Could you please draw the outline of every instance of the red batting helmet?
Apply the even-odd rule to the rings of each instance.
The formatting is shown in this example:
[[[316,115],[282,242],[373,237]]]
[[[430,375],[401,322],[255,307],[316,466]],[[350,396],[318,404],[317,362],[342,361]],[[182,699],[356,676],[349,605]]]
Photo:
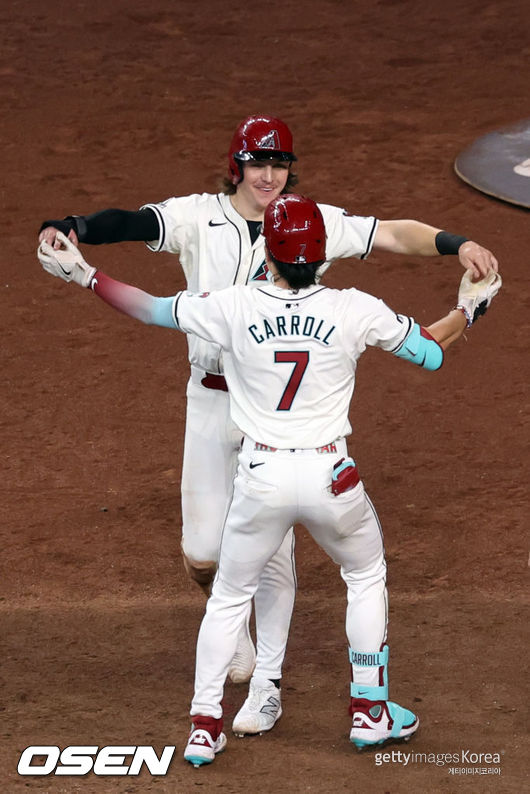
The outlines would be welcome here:
[[[273,258],[280,262],[288,264],[304,264],[323,262],[326,257],[326,232],[323,217],[317,205],[312,199],[296,194],[286,194],[275,198],[266,208],[264,217],[263,232],[268,249]]]
[[[293,140],[292,135],[287,125],[279,119],[264,115],[249,116],[240,123],[235,132],[229,150],[229,178],[233,184],[238,184],[242,178],[242,170],[241,163],[251,160],[268,159],[275,158],[290,162],[297,159],[293,152]]]

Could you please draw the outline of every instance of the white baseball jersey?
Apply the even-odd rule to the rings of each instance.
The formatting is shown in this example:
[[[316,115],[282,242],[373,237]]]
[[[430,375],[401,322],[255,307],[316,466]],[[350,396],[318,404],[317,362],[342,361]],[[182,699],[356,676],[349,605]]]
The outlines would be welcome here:
[[[182,330],[209,342],[216,342],[221,346],[231,405],[231,416],[238,428],[256,441],[278,448],[303,448],[323,446],[351,432],[348,411],[354,387],[356,362],[368,344],[391,351],[399,348],[412,326],[412,319],[394,313],[383,301],[355,289],[337,290],[318,285],[295,291],[286,290],[267,284],[251,291],[241,285],[211,293],[180,293],[175,297],[173,311],[176,324]]]
[[[266,282],[264,239],[261,234],[252,245],[247,221],[234,209],[228,195],[203,193],[171,198],[161,203],[143,205],[155,213],[159,223],[160,231],[158,240],[146,243],[151,250],[178,254],[185,275],[188,288],[194,292],[213,291],[237,284],[259,286]],[[370,253],[378,221],[373,217],[350,216],[344,209],[324,204],[319,204],[325,223],[327,236],[326,261],[318,273],[322,275],[334,259],[350,257],[364,258]],[[223,373],[224,369],[220,345],[192,336],[188,336],[189,358],[191,363],[211,373]]]

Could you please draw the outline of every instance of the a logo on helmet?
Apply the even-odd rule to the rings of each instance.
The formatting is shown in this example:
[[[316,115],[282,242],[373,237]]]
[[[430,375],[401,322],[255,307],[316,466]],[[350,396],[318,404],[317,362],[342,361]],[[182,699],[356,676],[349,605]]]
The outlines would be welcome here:
[[[280,139],[279,134],[277,130],[270,130],[266,135],[256,142],[257,149],[269,149],[280,150]]]
[[[303,264],[307,263],[306,257],[305,255],[306,245],[305,243],[300,245],[300,252],[299,254],[295,256],[294,261],[295,264]]]

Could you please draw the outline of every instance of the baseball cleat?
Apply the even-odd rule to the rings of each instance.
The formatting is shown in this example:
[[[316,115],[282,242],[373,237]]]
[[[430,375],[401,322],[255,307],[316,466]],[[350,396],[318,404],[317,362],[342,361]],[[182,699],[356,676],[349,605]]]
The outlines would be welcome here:
[[[197,768],[203,765],[212,763],[216,755],[225,749],[227,742],[226,736],[222,731],[223,720],[208,716],[194,715],[190,734],[186,748],[184,752],[184,759]]]
[[[236,650],[228,671],[228,676],[234,684],[245,683],[249,681],[253,673],[256,662],[256,651],[250,633],[249,624],[246,620],[239,634]]]
[[[232,726],[233,733],[239,736],[260,734],[272,729],[282,713],[281,702],[281,691],[272,682],[263,680],[252,680],[250,684],[248,697],[234,719]]]
[[[359,750],[393,741],[408,741],[415,732],[419,726],[419,719],[410,711],[390,701],[372,701],[364,699],[352,699],[353,722],[350,734],[350,740]]]

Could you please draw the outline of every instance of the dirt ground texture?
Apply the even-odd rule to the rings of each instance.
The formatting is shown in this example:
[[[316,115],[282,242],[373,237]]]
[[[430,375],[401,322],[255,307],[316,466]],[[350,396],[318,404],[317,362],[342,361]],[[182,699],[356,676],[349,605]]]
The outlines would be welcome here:
[[[179,0],[25,1],[3,5],[1,18],[2,258],[2,524],[3,573],[0,594],[2,662],[0,789],[4,792],[225,792],[392,792],[521,792],[528,787],[525,680],[528,630],[526,518],[528,493],[528,212],[485,196],[457,179],[453,158],[475,138],[527,116],[529,75],[528,8],[517,0],[380,0],[252,3]],[[294,131],[301,191],[321,201],[382,218],[415,218],[476,240],[497,253],[505,286],[489,313],[450,351],[441,372],[429,375],[372,349],[362,359],[351,415],[354,431],[349,443],[384,527],[389,570],[390,697],[418,712],[422,727],[403,751],[424,755],[416,761],[377,763],[374,753],[358,754],[348,742],[348,665],[344,630],[345,590],[337,570],[301,528],[297,528],[298,593],[283,679],[284,715],[271,734],[246,740],[229,737],[228,750],[209,768],[195,770],[182,760],[194,672],[195,640],[205,600],[184,574],[180,556],[180,478],[187,357],[184,337],[125,319],[91,296],[43,274],[34,254],[41,220],[113,207],[133,209],[148,201],[219,188],[231,133],[241,117],[261,111],[279,115]],[[374,254],[366,261],[335,263],[325,278],[331,286],[359,286],[427,324],[454,304],[461,269],[455,257],[427,259]],[[176,745],[168,775],[129,777],[21,777],[16,773],[20,754],[27,745],[85,745]],[[89,260],[110,274],[162,296],[185,286],[176,258],[130,243],[84,250]],[[500,763],[435,764],[427,756],[466,752],[500,754]],[[229,685],[225,696],[227,726],[246,695],[246,687]]]

